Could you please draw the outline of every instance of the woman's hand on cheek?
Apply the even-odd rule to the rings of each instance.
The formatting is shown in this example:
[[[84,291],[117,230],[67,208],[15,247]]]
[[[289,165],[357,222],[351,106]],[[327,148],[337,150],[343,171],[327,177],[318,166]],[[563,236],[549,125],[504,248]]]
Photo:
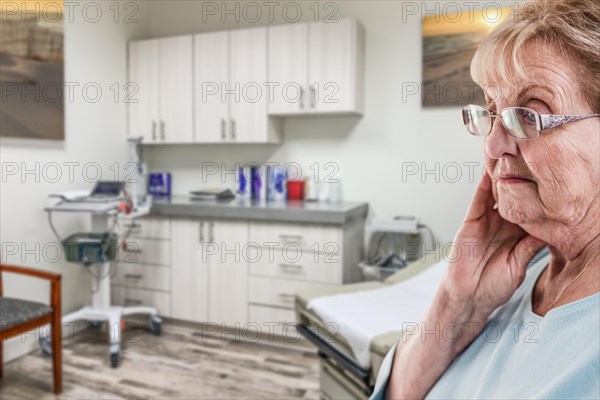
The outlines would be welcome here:
[[[449,258],[450,264],[447,276],[441,286],[444,296],[459,313],[467,312],[476,319],[486,320],[490,313],[509,299],[523,281],[527,266],[535,255],[546,243],[528,234],[517,225],[503,219],[494,207],[496,200],[492,187],[493,183],[488,173],[484,173],[463,223],[456,237]]]

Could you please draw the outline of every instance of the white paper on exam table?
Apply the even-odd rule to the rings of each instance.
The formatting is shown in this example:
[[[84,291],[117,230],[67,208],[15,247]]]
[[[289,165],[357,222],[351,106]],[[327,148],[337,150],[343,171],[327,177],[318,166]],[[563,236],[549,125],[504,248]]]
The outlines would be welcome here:
[[[409,324],[418,323],[429,307],[449,262],[445,260],[434,265],[412,278],[383,288],[317,298],[312,300],[308,303],[307,308],[312,310],[326,323],[332,323],[337,325],[339,334],[346,339],[361,367],[368,369],[370,365],[370,343],[376,336],[390,332],[403,330],[403,324]]]

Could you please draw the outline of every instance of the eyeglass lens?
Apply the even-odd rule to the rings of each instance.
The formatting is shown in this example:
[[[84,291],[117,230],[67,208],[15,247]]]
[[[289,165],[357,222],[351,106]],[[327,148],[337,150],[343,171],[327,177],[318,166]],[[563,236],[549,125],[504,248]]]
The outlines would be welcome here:
[[[533,139],[539,136],[536,123],[537,114],[531,109],[519,107],[505,108],[501,114],[502,123],[510,135],[518,139]],[[493,119],[489,111],[482,107],[474,105],[469,105],[463,108],[463,117],[466,128],[472,134],[476,136],[485,136],[491,132],[493,123]]]

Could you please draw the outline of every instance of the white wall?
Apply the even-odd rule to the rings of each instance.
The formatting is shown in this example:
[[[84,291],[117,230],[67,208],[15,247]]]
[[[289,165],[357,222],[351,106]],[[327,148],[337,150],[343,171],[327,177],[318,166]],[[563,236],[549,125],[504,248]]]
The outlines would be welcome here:
[[[56,240],[52,234],[43,210],[50,192],[91,188],[95,179],[95,163],[101,166],[104,178],[112,179],[111,165],[118,163],[122,166],[127,159],[126,128],[126,108],[122,102],[115,102],[110,86],[116,82],[122,87],[127,80],[127,41],[145,35],[147,8],[141,3],[137,13],[138,23],[122,23],[123,15],[115,22],[113,11],[108,9],[112,2],[103,4],[102,17],[94,23],[86,21],[79,8],[73,15],[73,23],[65,22],[65,82],[81,85],[73,91],[74,102],[65,104],[65,140],[58,142],[2,138],[0,152],[3,173],[0,194],[2,262],[29,266],[61,273],[63,312],[71,311],[90,302],[91,280],[82,267],[56,260]],[[43,281],[4,274],[5,295],[45,302],[49,300],[49,285]],[[55,220],[62,236],[89,228],[89,217],[70,215],[56,215]],[[97,83],[102,90],[102,95],[96,103],[84,100],[81,88],[88,83]],[[6,346],[5,360],[14,357],[16,350],[11,351],[11,346]],[[70,179],[69,163],[77,163],[73,167]],[[90,21],[95,17],[90,8],[88,15]],[[16,174],[9,173],[14,165],[18,168]],[[24,174],[24,170],[35,171],[36,167],[38,172]],[[96,96],[90,90],[88,98]]]
[[[174,193],[183,194],[203,186],[201,168],[204,162],[227,162],[227,168],[233,168],[235,162],[265,161],[282,163],[295,162],[306,167],[315,163],[335,162],[339,167],[338,176],[342,182],[344,200],[369,201],[372,215],[417,215],[432,228],[442,243],[452,240],[465,212],[483,167],[479,166],[475,177],[469,179],[467,162],[481,163],[481,141],[468,136],[460,121],[459,107],[423,109],[418,95],[403,100],[403,83],[421,83],[421,21],[419,15],[407,15],[400,1],[340,1],[337,17],[357,17],[366,29],[366,104],[364,117],[330,117],[290,118],[286,120],[283,144],[278,146],[258,145],[240,145],[234,146],[212,145],[149,147],[146,153],[152,169],[172,172],[174,176]],[[251,23],[243,18],[243,2],[227,2],[230,10],[237,4],[240,9],[240,23],[234,22],[235,15],[225,15],[226,23],[221,22],[221,14],[213,15],[203,14],[203,2],[153,1],[151,5],[151,37],[187,34],[205,31],[230,29],[269,24],[267,12],[259,23]],[[439,182],[434,174],[408,176],[403,184],[402,168],[411,168],[415,165],[439,172]],[[308,21],[314,16],[309,8],[315,2],[296,2],[303,5],[303,20]],[[284,23],[281,11],[286,3],[276,2],[275,24]],[[456,165],[447,163],[457,163],[463,176],[456,181]],[[440,2],[428,2],[429,10],[439,7]],[[222,2],[209,2],[221,8]],[[418,7],[421,2],[410,2]]]

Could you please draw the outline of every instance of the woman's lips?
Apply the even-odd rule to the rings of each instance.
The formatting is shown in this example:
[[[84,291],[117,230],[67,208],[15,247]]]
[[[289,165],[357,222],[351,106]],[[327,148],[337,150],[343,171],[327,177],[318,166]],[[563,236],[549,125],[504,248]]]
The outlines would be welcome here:
[[[498,178],[498,183],[509,184],[531,183],[535,183],[532,180],[521,176],[509,174],[505,174],[507,175],[500,175]]]

